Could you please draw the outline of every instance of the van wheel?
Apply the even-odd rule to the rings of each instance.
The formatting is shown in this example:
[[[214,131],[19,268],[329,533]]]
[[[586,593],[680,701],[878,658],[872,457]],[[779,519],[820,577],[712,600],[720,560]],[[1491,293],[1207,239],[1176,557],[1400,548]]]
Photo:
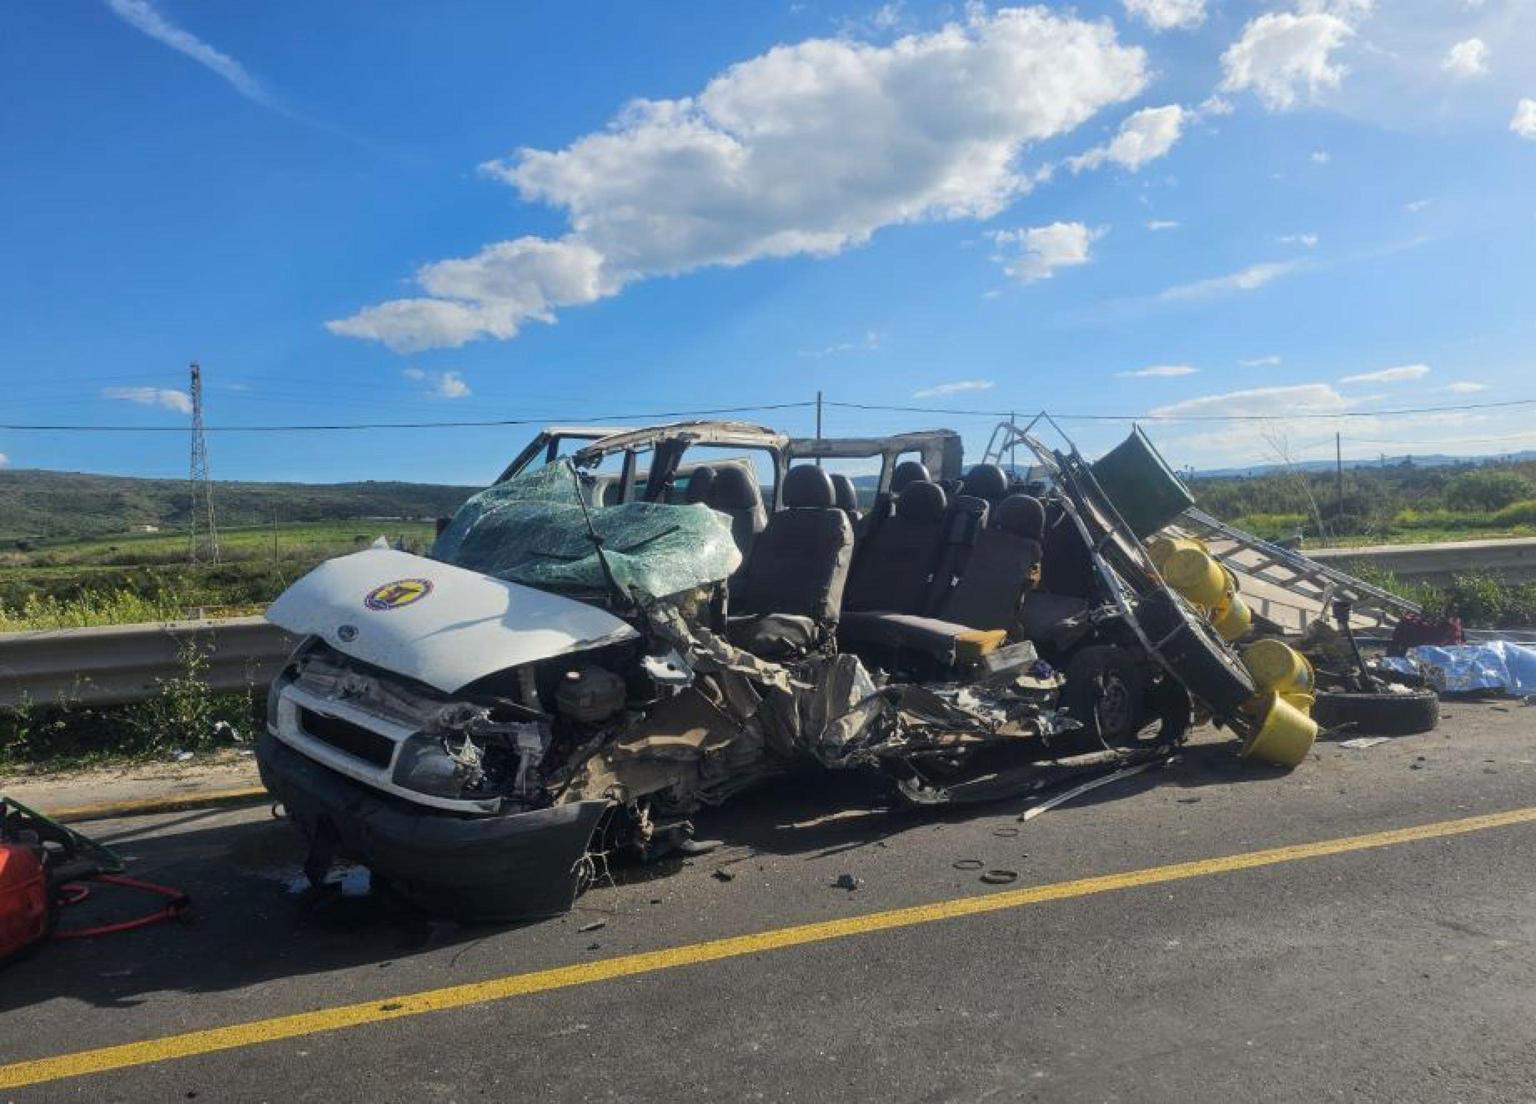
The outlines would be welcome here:
[[[1435,692],[1428,689],[1417,689],[1404,693],[1356,693],[1325,691],[1317,693],[1311,716],[1324,729],[1348,729],[1351,734],[1396,736],[1428,732],[1437,727],[1439,720],[1439,700]]]
[[[1124,649],[1109,644],[1083,648],[1070,658],[1064,673],[1066,681],[1061,694],[1061,703],[1071,716],[1109,744],[1132,743],[1145,722],[1144,698],[1145,681],[1138,666]]]

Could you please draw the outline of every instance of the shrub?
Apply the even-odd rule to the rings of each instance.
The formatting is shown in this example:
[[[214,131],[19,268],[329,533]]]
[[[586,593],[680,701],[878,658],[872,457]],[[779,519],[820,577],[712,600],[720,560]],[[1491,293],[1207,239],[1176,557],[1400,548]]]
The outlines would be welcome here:
[[[67,696],[46,704],[24,700],[14,707],[0,707],[0,762],[22,762],[55,765],[125,756],[162,755],[171,751],[210,749],[254,732],[264,713],[265,693],[257,687],[242,692],[215,694],[204,681],[208,658],[191,646],[182,652],[182,670],[160,682],[158,693],[142,702],[117,706],[89,706]]]
[[[1445,501],[1454,509],[1491,511],[1500,509],[1520,500],[1529,498],[1536,490],[1529,479],[1512,471],[1486,470],[1475,470],[1461,473],[1449,481],[1444,492]]]
[[[1519,501],[1513,502],[1497,510],[1492,516],[1492,520],[1499,525],[1536,525],[1536,499],[1526,499]]]

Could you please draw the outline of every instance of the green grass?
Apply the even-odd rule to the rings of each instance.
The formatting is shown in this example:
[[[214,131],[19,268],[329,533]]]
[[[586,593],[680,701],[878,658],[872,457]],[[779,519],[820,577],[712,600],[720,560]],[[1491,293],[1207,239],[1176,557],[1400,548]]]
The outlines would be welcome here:
[[[431,522],[390,520],[330,520],[222,529],[219,534],[221,556],[225,561],[323,557],[361,548],[380,535],[417,544],[431,541],[434,526]],[[132,533],[86,539],[39,542],[27,550],[0,553],[0,567],[13,566],[42,567],[84,565],[109,566],[153,566],[182,563],[188,559],[188,535],[183,529],[153,533]]]
[[[367,547],[380,534],[418,553],[430,544],[434,526],[429,522],[393,521],[323,521],[230,530],[221,534],[222,561],[217,564],[187,564],[186,533],[135,534],[57,543],[27,551],[0,554],[0,631],[76,627],[170,620],[190,616],[229,616],[258,612],[289,585],[323,560]]]
[[[1493,629],[1508,628],[1529,628],[1536,625],[1536,582],[1511,582],[1488,572],[1466,572],[1448,584],[1404,583],[1392,573],[1367,562],[1347,563],[1339,565],[1364,581],[1414,602],[1422,607],[1425,617],[1434,620],[1459,616],[1465,628]]]

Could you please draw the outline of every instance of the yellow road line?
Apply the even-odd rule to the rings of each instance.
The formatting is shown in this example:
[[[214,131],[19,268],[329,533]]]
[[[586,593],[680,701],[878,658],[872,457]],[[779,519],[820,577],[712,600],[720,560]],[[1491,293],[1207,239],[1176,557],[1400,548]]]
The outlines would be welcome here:
[[[61,823],[79,822],[182,811],[199,808],[258,802],[269,798],[268,790],[261,786],[256,786],[178,794],[170,794],[154,798],[102,803],[40,810],[50,818]]]
[[[1023,888],[800,925],[502,977],[494,979],[49,1057],[0,1066],[0,1089],[8,1089],[423,1014],[858,935],[1133,888],[1536,822],[1536,806],[1510,811]]]

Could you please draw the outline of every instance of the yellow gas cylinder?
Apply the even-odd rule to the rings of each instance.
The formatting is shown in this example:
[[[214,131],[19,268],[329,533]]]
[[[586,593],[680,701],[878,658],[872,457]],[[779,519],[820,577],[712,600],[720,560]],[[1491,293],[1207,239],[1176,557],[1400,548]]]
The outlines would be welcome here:
[[[1251,611],[1236,593],[1229,591],[1210,613],[1211,623],[1223,640],[1230,643],[1239,639],[1248,632],[1252,622]]]
[[[1162,572],[1170,555],[1178,549],[1185,548],[1204,550],[1204,544],[1195,538],[1156,537],[1147,542],[1148,554],[1155,567]]]
[[[1310,716],[1311,711],[1315,704],[1315,697],[1312,693],[1292,692],[1280,693],[1281,699],[1287,702],[1300,711]]]
[[[1266,639],[1254,643],[1243,650],[1242,660],[1260,689],[1285,694],[1309,695],[1314,691],[1315,681],[1313,671],[1307,659],[1280,640]]]
[[[1240,754],[1242,758],[1250,758],[1282,767],[1293,768],[1303,762],[1314,743],[1318,730],[1318,724],[1285,698],[1272,691],[1265,695],[1265,703],[1260,715],[1262,719],[1246,741]]]
[[[1225,569],[1200,547],[1181,547],[1173,550],[1168,556],[1161,571],[1168,584],[1190,601],[1209,610],[1219,604],[1227,590],[1227,575]]]

